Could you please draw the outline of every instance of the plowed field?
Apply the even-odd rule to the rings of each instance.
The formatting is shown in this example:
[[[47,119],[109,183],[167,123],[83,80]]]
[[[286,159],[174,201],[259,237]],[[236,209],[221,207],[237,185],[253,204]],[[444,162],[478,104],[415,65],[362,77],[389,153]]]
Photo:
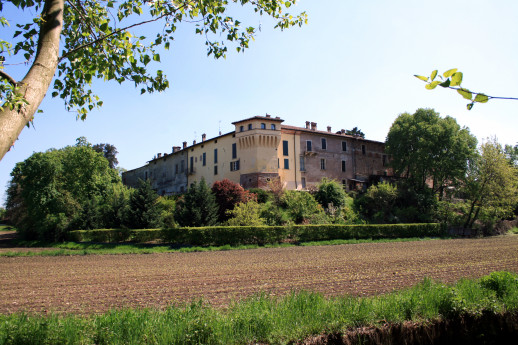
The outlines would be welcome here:
[[[93,313],[121,307],[163,307],[169,304],[188,301],[202,297],[214,306],[223,306],[232,300],[262,291],[276,295],[301,289],[321,292],[328,295],[343,294],[366,295],[378,294],[413,285],[427,277],[450,283],[463,277],[478,277],[496,270],[508,270],[518,273],[518,235],[480,239],[441,240],[397,243],[382,243],[226,251],[222,252],[184,253],[137,255],[103,255],[44,257],[0,257],[0,313],[11,313],[15,311]]]

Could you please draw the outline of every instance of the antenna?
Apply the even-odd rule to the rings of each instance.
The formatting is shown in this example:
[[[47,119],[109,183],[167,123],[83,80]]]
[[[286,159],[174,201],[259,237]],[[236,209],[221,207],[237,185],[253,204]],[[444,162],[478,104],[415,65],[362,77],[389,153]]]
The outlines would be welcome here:
[[[222,132],[221,134],[221,121],[220,119],[218,124],[219,130],[219,134],[221,137]]]

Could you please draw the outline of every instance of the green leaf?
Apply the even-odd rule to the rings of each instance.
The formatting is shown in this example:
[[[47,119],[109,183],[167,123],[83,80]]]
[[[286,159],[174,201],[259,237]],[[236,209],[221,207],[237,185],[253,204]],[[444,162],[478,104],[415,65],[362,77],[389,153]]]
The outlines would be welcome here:
[[[450,79],[446,79],[443,83],[439,84],[442,87],[446,88],[450,86]]]
[[[471,110],[473,107],[474,103],[471,103],[467,104],[467,110]]]
[[[457,92],[464,98],[470,100],[472,99],[472,93],[467,89],[462,88],[457,90]]]
[[[425,86],[426,89],[431,90],[436,88],[440,83],[440,81],[434,81],[430,83]]]
[[[453,74],[451,78],[451,82],[450,85],[453,86],[460,86],[462,82],[463,76],[462,72],[457,72]]]
[[[433,82],[436,77],[438,72],[438,70],[435,70],[431,73],[431,77],[430,77]]]
[[[487,95],[483,94],[477,94],[474,100],[475,102],[482,103],[487,103],[489,99]]]
[[[447,71],[443,73],[443,75],[445,78],[449,78],[450,77],[456,72],[457,72],[458,69],[456,68],[448,70]]]
[[[291,6],[291,2],[287,1],[285,3],[285,7],[288,8]]]
[[[415,77],[426,82],[428,81],[428,78],[423,76],[418,75],[414,75]]]

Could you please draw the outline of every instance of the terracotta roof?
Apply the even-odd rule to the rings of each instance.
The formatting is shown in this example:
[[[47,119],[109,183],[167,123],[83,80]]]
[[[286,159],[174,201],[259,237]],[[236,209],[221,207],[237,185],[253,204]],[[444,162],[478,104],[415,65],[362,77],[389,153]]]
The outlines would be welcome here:
[[[338,133],[319,130],[314,130],[307,128],[303,127],[299,127],[287,125],[282,125],[281,128],[282,129],[294,130],[299,131],[311,133],[315,133],[323,135],[328,135],[345,138],[356,139],[368,142],[379,143],[384,143],[378,141],[366,139],[361,137],[344,134]]]
[[[284,122],[284,120],[280,119],[280,117],[262,116],[254,116],[252,117],[241,120],[233,122],[231,123],[234,124],[234,125],[239,123],[255,119],[267,120],[271,121]]]

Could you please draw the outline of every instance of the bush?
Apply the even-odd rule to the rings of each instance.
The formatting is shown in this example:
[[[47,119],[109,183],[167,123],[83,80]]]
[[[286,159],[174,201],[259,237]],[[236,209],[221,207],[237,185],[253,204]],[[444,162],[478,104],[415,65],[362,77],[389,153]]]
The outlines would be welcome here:
[[[324,209],[328,209],[331,205],[337,208],[340,208],[345,205],[347,196],[341,184],[334,180],[330,180],[324,177],[317,186],[317,191],[314,196],[317,201]]]
[[[508,294],[511,291],[516,291],[518,288],[518,276],[509,272],[494,272],[480,279],[481,286],[487,289],[492,290],[496,293],[497,298],[501,298]]]
[[[205,226],[216,225],[218,218],[218,205],[216,204],[215,197],[211,190],[203,178],[199,183],[195,182],[191,184],[188,190],[178,202],[175,214],[175,218],[181,226]]]

